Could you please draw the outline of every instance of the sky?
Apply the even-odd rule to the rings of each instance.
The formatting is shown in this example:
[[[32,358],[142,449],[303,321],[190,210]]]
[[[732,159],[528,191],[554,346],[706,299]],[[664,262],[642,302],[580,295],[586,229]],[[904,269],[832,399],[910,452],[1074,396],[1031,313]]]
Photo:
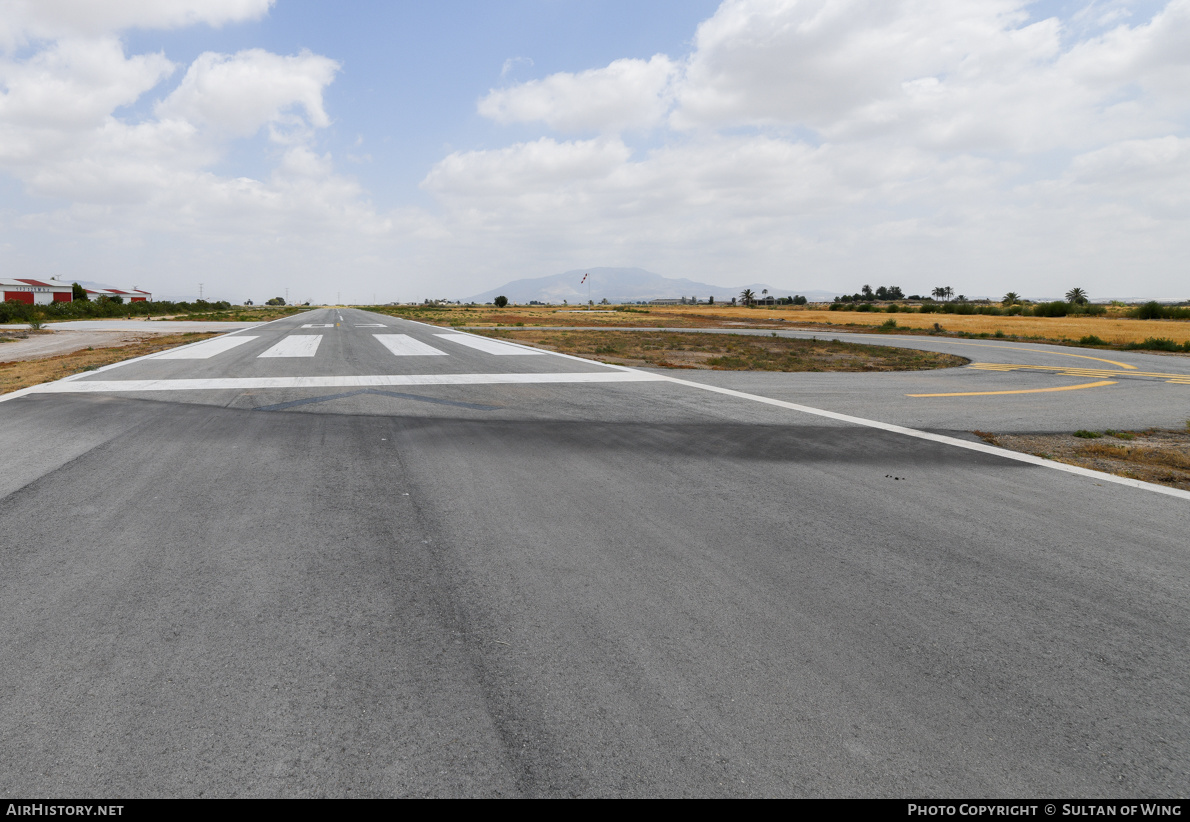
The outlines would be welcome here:
[[[209,298],[359,303],[466,298],[509,281],[589,267],[624,266],[716,284],[766,282],[782,290],[855,292],[863,285],[899,285],[909,294],[946,286],[971,296],[1057,297],[1076,285],[1095,297],[1190,298],[1190,0],[647,0],[346,0],[0,0],[0,276],[56,277],[147,289],[162,297]]]

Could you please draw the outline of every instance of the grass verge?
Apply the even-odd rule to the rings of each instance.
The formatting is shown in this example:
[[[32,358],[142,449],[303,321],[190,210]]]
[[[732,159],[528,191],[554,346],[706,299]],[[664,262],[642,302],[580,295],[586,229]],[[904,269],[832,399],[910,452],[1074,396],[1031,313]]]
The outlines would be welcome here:
[[[1190,491],[1190,430],[1148,429],[1141,431],[1118,431],[1109,429],[1102,432],[1079,431],[1071,434],[996,434],[980,431],[973,432],[989,444],[1095,470]]]
[[[82,372],[94,370],[103,366],[154,353],[215,336],[211,333],[190,332],[181,334],[165,335],[119,347],[88,349],[54,357],[20,362],[0,363],[0,394],[5,394],[35,385],[53,381]]]
[[[969,362],[965,358],[925,351],[825,340],[808,340],[746,335],[681,333],[657,331],[562,331],[486,329],[478,332],[484,335],[617,365],[649,367],[745,371],[820,372],[834,371],[853,372],[923,370],[960,366]]]

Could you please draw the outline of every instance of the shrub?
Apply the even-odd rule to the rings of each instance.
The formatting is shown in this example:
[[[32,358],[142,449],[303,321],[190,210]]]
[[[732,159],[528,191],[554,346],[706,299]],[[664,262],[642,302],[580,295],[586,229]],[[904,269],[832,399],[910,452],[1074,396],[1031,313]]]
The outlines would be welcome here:
[[[1095,335],[1087,335],[1079,339],[1080,345],[1089,346],[1100,346],[1107,345],[1107,342]]]
[[[495,306],[499,308],[505,308],[508,304],[508,298],[502,295],[496,297],[494,301]]]
[[[1033,315],[1039,317],[1066,317],[1070,312],[1070,304],[1062,301],[1055,301],[1047,303],[1039,303],[1033,307]]]
[[[1103,437],[1099,433],[1087,430],[1079,430],[1074,432],[1073,436],[1086,439],[1097,439]]]
[[[1154,350],[1161,351],[1176,352],[1184,350],[1183,346],[1171,339],[1165,338],[1160,338],[1150,337],[1139,343],[1128,343],[1123,347],[1127,350]]]
[[[897,328],[897,321],[894,319],[888,319],[877,328],[884,330],[892,330]]]
[[[1136,309],[1135,313],[1135,317],[1142,320],[1157,319],[1162,319],[1165,315],[1165,307],[1156,301],[1151,301],[1143,304]]]
[[[900,309],[896,303],[892,303],[886,309],[888,313],[897,313]]]
[[[871,312],[874,310],[874,306],[870,303],[862,303],[854,309],[859,312]]]
[[[994,334],[995,338],[1001,339],[1005,337],[1005,333],[1000,329],[997,329]]]

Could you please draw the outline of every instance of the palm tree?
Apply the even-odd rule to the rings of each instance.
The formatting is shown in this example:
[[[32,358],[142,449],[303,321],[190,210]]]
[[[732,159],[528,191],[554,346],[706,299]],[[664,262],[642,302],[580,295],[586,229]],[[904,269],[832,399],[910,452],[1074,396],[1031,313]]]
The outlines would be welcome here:
[[[1006,293],[1002,299],[1002,305],[1006,307],[1010,307],[1019,303],[1021,298],[1016,292],[1011,291]]]
[[[755,299],[755,293],[750,289],[745,288],[741,293],[740,296],[741,301],[747,306],[751,306]]]
[[[937,287],[932,290],[932,295],[935,299],[942,300],[946,299],[950,289],[946,287]]]
[[[1087,293],[1083,289],[1076,287],[1066,293],[1065,297],[1067,302],[1083,305],[1087,304],[1088,300]]]

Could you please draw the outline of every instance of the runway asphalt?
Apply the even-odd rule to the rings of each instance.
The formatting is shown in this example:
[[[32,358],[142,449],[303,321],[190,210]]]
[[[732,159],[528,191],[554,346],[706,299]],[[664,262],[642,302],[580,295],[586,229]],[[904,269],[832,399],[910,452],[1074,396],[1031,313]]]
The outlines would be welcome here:
[[[637,372],[516,348],[490,348],[487,340],[363,311],[323,309],[55,384],[1,402],[0,562],[0,796],[610,796],[1176,797],[1190,790],[1187,499],[840,418],[958,433],[992,424],[1080,427],[1105,419],[1175,419],[1190,387],[1154,377],[1095,379],[1051,372],[964,369],[884,375],[753,375]],[[972,359],[994,365],[1088,365],[1061,352],[988,349]],[[1186,374],[1180,359],[1109,352],[1104,370]],[[1020,390],[1097,381],[1116,385],[1051,393],[914,398],[906,394]]]

